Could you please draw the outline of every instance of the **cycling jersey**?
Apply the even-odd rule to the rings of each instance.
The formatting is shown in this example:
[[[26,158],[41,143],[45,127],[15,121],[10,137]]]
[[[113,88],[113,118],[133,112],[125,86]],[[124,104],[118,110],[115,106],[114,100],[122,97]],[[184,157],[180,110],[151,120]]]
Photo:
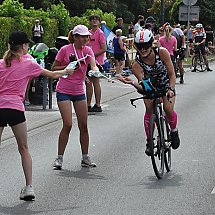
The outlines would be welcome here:
[[[142,61],[139,53],[137,53],[135,61],[143,68],[145,75],[147,75],[151,78],[153,86],[161,93],[163,93],[165,94],[169,87],[169,78],[167,70],[163,62],[160,58],[159,53],[159,48],[153,48],[155,55],[155,63],[152,65],[147,64]]]
[[[194,38],[196,43],[201,43],[205,38],[206,40],[206,33],[204,32],[197,32],[194,34]]]

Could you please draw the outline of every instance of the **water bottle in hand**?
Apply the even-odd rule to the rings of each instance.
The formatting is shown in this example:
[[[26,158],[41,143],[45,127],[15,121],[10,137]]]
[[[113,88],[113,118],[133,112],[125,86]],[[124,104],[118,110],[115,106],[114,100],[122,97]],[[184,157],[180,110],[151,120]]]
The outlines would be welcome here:
[[[67,69],[75,69],[73,70],[77,69],[78,65],[78,62],[76,58],[72,53],[70,57],[69,56],[70,62],[66,68]],[[66,74],[61,77],[66,78],[68,77],[68,74]]]

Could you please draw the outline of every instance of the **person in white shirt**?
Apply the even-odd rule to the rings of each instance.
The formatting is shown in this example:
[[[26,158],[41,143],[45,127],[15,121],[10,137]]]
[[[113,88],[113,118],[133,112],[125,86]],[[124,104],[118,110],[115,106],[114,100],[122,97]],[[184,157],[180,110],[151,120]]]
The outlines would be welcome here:
[[[41,20],[37,19],[35,20],[35,24],[32,29],[33,37],[33,41],[36,43],[41,43],[42,41],[42,36],[44,33],[43,27],[40,25],[40,21]]]
[[[140,15],[139,14],[138,19],[135,25],[134,26],[134,34],[138,33],[136,32],[143,29],[141,29],[142,25],[141,27],[141,22],[145,21],[144,20],[144,16]]]

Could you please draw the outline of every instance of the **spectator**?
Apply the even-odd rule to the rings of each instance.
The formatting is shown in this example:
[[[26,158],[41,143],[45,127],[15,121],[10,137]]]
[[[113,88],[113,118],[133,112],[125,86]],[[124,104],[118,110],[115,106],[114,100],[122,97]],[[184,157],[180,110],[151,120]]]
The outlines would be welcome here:
[[[42,36],[44,33],[43,27],[40,25],[40,21],[41,20],[37,19],[35,20],[35,24],[32,29],[33,37],[33,41],[36,43],[41,43],[42,41]]]
[[[134,26],[134,33],[135,35],[138,30],[142,30],[142,26],[144,26],[144,22],[143,24],[144,20],[144,16],[140,15],[139,14],[138,19],[135,25]]]
[[[205,27],[206,39],[205,43],[206,47],[208,46],[208,42],[211,41],[212,43],[212,47],[213,45],[214,38],[213,34],[213,30],[211,26],[212,25],[208,25]]]
[[[103,31],[99,28],[100,22],[100,17],[97,15],[91,15],[89,18],[90,23],[91,27],[90,34],[91,32],[90,40],[88,44],[89,47],[91,47],[94,53],[96,61],[97,66],[100,70],[101,72],[103,71],[102,67],[104,64],[104,55],[106,51],[106,39]],[[86,91],[88,108],[88,112],[102,112],[101,103],[100,105],[101,99],[101,88],[100,81],[99,77],[93,77],[95,76],[90,77],[88,76],[89,81],[85,81],[86,85]],[[95,103],[93,107],[91,107],[91,102],[93,93],[94,91],[95,99]],[[88,70],[90,70],[90,67],[88,67]]]
[[[26,33],[21,31],[15,31],[10,34],[9,39],[9,47],[0,61],[0,143],[1,141],[1,136],[4,128],[8,125],[10,126],[15,136],[17,143],[19,152],[21,157],[23,171],[25,177],[26,185],[21,191],[20,195],[20,199],[25,200],[31,200],[35,198],[35,194],[32,185],[32,161],[31,156],[29,152],[27,141],[27,128],[25,116],[25,110],[23,102],[24,100],[26,87],[28,83],[31,79],[40,75],[46,76],[52,78],[58,78],[66,74],[71,74],[75,71],[72,69],[67,69],[63,68],[63,70],[53,72],[43,68],[38,64],[26,58],[27,53],[29,48],[29,43],[31,42],[28,38]],[[15,162],[14,165],[18,165]]]
[[[73,58],[79,59],[86,58],[79,62],[77,67],[73,75],[71,75],[66,78],[60,78],[57,85],[56,90],[57,102],[61,115],[63,123],[63,126],[59,135],[58,144],[58,155],[53,164],[53,169],[61,169],[63,162],[63,157],[68,141],[71,129],[72,129],[72,107],[71,102],[73,103],[74,109],[77,117],[79,132],[80,130],[80,142],[82,154],[81,167],[96,167],[96,164],[92,162],[88,154],[89,148],[88,120],[88,114],[86,98],[84,88],[84,82],[86,75],[87,67],[90,63],[91,70],[98,71],[95,61],[94,54],[91,48],[86,45],[89,41],[89,37],[91,34],[86,26],[82,25],[77,25],[69,34],[69,40],[71,43],[62,47],[59,51],[57,55],[53,64],[53,70],[63,69],[70,63],[70,59]]]
[[[116,34],[116,30],[119,29],[121,29],[122,31],[123,25],[123,18],[120,17],[116,19],[116,25],[112,30],[113,33]]]
[[[114,56],[116,68],[116,76],[120,75],[125,66],[125,59],[126,47],[123,42],[121,37],[122,35],[122,31],[123,30],[119,29],[117,30],[116,31],[116,36],[113,40],[114,52]]]

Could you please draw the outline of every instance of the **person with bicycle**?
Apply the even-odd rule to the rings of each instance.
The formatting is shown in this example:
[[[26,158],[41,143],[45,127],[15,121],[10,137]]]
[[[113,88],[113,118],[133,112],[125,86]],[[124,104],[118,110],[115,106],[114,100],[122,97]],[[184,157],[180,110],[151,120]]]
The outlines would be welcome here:
[[[193,37],[194,47],[196,47],[195,50],[194,55],[195,55],[199,54],[199,50],[200,51],[204,59],[205,64],[207,68],[207,71],[211,71],[213,70],[209,68],[209,66],[208,61],[206,55],[207,55],[205,43],[206,39],[206,34],[203,28],[203,25],[200,23],[199,22],[196,26],[196,31]],[[197,62],[198,61],[194,61],[194,70],[193,68],[192,72],[196,72]]]
[[[177,63],[179,68],[180,76],[180,83],[183,84],[184,82],[184,75],[185,71],[184,73],[183,61],[185,57],[185,37],[184,33],[180,27],[180,24],[177,24],[173,30],[172,35],[176,38],[177,42],[177,51],[175,56],[177,59]]]
[[[171,128],[171,132],[172,148],[176,149],[180,146],[180,141],[177,126],[177,119],[178,119],[176,111],[174,110],[175,98],[175,89],[176,77],[174,71],[174,69],[168,50],[162,47],[158,48],[153,48],[152,44],[154,39],[154,37],[151,31],[147,29],[138,31],[135,37],[134,44],[137,51],[136,58],[132,66],[132,71],[136,78],[137,78],[138,82],[129,77],[118,77],[119,80],[126,84],[130,84],[134,86],[138,91],[140,93],[147,96],[152,95],[154,90],[158,91],[162,95],[166,117]],[[144,124],[147,141],[149,140],[149,132],[150,118],[153,112],[153,99],[144,99],[144,102],[146,110],[144,117]],[[143,80],[150,77],[151,83],[149,84],[151,89],[146,89],[146,86],[143,85]],[[145,153],[150,156],[151,152],[148,141],[146,147]]]

